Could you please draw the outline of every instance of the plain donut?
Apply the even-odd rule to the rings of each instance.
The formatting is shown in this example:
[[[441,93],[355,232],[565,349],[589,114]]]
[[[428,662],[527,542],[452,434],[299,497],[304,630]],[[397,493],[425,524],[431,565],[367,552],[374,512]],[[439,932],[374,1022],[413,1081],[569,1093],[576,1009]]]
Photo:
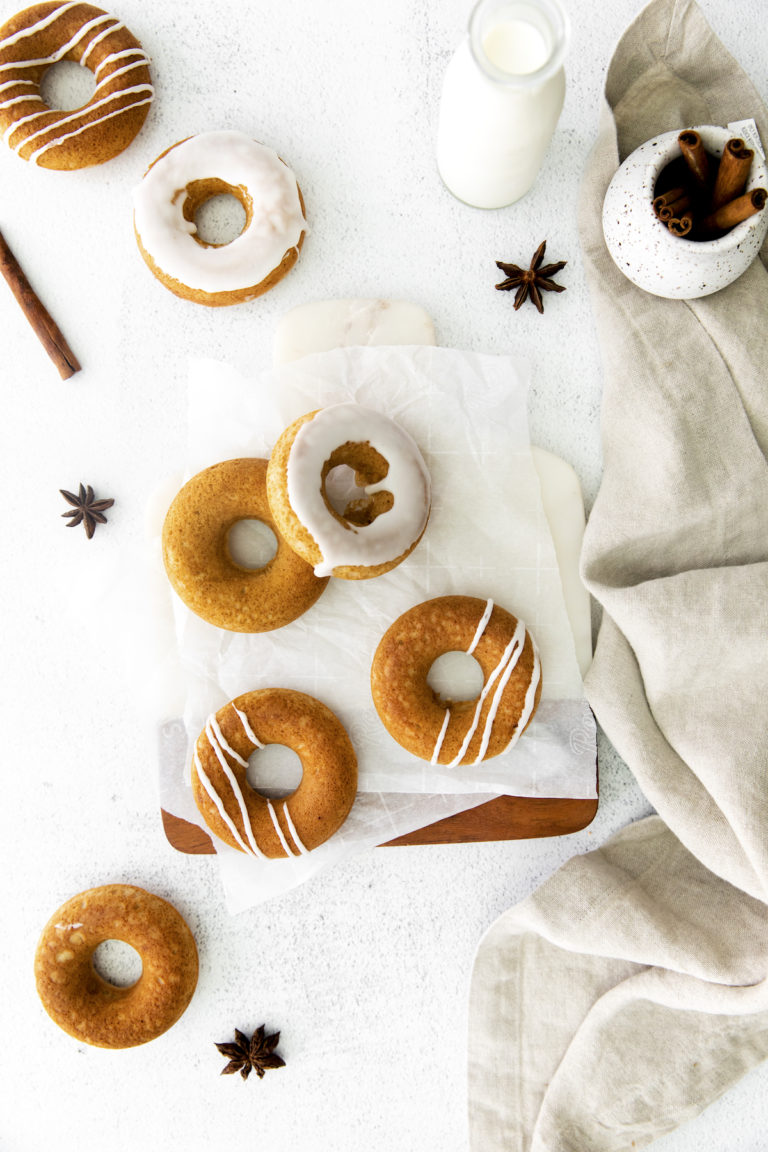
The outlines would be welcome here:
[[[152,1040],[172,1026],[184,1012],[196,988],[199,961],[195,941],[184,919],[169,902],[136,886],[111,884],[85,891],[63,903],[45,926],[34,958],[37,989],[44,1007],[56,1024],[76,1039],[100,1048],[128,1048]],[[141,956],[142,974],[131,987],[117,987],[100,978],[91,962],[97,946],[110,938],[130,944]]]
[[[164,564],[172,587],[190,610],[210,623],[225,630],[249,633],[270,631],[288,624],[313,606],[329,581],[315,577],[313,570],[280,538],[266,498],[267,461],[256,458],[243,458],[218,463],[191,477],[173,500],[163,524],[162,545]],[[232,559],[227,544],[229,530],[238,520],[257,519],[272,528],[277,538],[277,553],[267,565],[258,569],[243,568]]]

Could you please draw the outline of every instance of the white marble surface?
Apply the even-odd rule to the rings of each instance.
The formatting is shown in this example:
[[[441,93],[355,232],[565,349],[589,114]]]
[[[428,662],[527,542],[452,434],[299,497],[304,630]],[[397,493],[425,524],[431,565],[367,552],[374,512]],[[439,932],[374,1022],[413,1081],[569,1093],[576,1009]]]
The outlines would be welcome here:
[[[158,97],[142,134],[126,153],[101,169],[66,175],[31,169],[8,152],[0,154],[0,227],[86,368],[69,382],[60,382],[4,286],[0,284],[3,418],[0,431],[5,527],[0,573],[3,620],[4,797],[0,812],[5,920],[0,949],[4,985],[1,1148],[10,1152],[112,1148],[252,1148],[384,1152],[465,1150],[465,1003],[473,953],[482,930],[574,853],[586,851],[648,808],[626,769],[604,743],[601,747],[602,808],[590,829],[569,838],[507,844],[374,851],[272,903],[231,920],[223,909],[214,861],[178,855],[164,841],[156,810],[155,781],[110,611],[110,587],[124,555],[140,538],[147,497],[180,460],[187,355],[223,357],[249,369],[270,363],[276,319],[289,308],[325,296],[383,296],[421,303],[435,319],[440,344],[526,355],[536,368],[529,410],[532,440],[573,462],[591,504],[599,482],[600,363],[578,249],[575,215],[578,181],[595,131],[602,80],[615,40],[641,6],[638,0],[569,0],[574,29],[565,109],[543,173],[532,194],[514,208],[492,213],[470,210],[450,198],[436,175],[433,143],[441,76],[468,14],[467,0],[394,0],[374,6],[351,0],[172,2],[121,0],[118,12],[153,56]],[[195,131],[238,127],[274,146],[294,166],[305,194],[312,230],[296,270],[264,300],[232,309],[206,310],[176,299],[151,278],[134,245],[129,194],[149,162],[172,142]],[[66,896],[106,880],[139,883],[167,897],[188,917],[201,951],[199,991],[180,1024],[143,1048],[111,1053],[80,1045],[48,1022],[33,990],[32,957],[41,926]],[[690,1125],[657,1143],[660,1152],[766,1148],[768,1069],[760,1069]],[[765,10],[760,0],[701,0],[709,20],[767,98]],[[547,299],[544,317],[495,291],[495,259],[525,261],[545,236],[551,259],[568,259],[565,294]],[[281,1029],[286,1068],[260,1081],[218,1077],[222,1062],[212,1042],[262,1023]],[[80,529],[65,532],[59,489],[82,481],[117,499],[108,524],[88,543]]]

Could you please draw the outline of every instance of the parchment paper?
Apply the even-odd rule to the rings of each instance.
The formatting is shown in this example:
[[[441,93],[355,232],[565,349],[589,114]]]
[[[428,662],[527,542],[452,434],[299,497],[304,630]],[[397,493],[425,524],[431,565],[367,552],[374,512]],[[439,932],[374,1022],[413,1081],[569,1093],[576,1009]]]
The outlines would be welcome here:
[[[191,749],[209,714],[243,691],[278,685],[310,693],[325,702],[345,724],[359,757],[359,797],[343,830],[305,859],[261,864],[231,850],[221,855],[230,906],[233,910],[283,891],[338,858],[501,794],[559,797],[594,797],[596,784],[594,723],[584,697],[553,548],[530,455],[526,411],[527,369],[515,360],[431,347],[410,348],[346,348],[313,356],[251,379],[214,361],[195,361],[190,366],[187,477],[217,461],[244,455],[267,456],[284,426],[306,411],[350,399],[391,415],[411,433],[424,454],[433,481],[433,506],[426,534],[412,555],[393,571],[372,581],[331,581],[319,601],[302,618],[275,632],[249,636],[223,632],[192,615],[169,589],[160,561],[159,534],[165,507],[179,485],[179,477],[156,509],[148,554],[148,572],[156,572],[174,612],[172,629],[166,620],[157,633],[164,638],[154,666],[169,673],[178,701],[159,715],[162,803],[168,812],[199,822],[186,782]],[[526,621],[540,648],[543,671],[542,701],[531,726],[513,750],[477,766],[434,767],[407,754],[386,732],[373,707],[369,688],[371,659],[384,630],[405,610],[425,599],[449,592],[491,598]],[[155,675],[155,701],[165,698]]]

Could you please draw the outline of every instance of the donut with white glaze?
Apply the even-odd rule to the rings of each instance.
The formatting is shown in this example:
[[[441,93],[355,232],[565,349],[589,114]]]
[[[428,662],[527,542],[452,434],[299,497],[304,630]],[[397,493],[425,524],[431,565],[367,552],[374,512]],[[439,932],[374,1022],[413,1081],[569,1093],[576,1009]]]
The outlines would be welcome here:
[[[215,131],[189,137],[174,144],[153,161],[134,194],[134,228],[141,255],[157,279],[176,296],[209,306],[225,306],[256,298],[275,286],[297,262],[306,231],[304,201],[294,174],[274,150],[239,131]],[[245,211],[245,224],[241,233],[231,243],[208,244],[198,236],[194,216],[207,199],[220,194],[234,195]]]
[[[162,550],[165,569],[173,589],[189,609],[212,625],[233,632],[257,633],[275,630],[295,620],[316,602],[328,584],[280,538],[266,495],[267,461],[257,458],[241,458],[217,463],[192,477],[178,492],[166,515],[162,532]],[[261,568],[248,569],[235,562],[228,548],[228,532],[239,520],[259,520],[275,532],[278,548],[272,559]]]
[[[21,158],[49,169],[72,170],[106,162],[130,145],[144,123],[153,95],[148,58],[138,40],[118,19],[87,3],[41,3],[26,9],[11,18],[0,29],[0,128],[7,143]],[[72,112],[48,108],[40,94],[40,85],[47,68],[62,60],[72,60],[91,70],[97,83],[89,102]]]
[[[42,933],[35,955],[36,987],[45,1009],[57,1025],[78,1040],[98,1047],[116,1049],[140,1045],[154,1039],[173,1025],[185,1011],[195,990],[198,974],[198,955],[193,935],[179,912],[165,900],[138,887],[122,884],[110,884],[85,891],[65,902],[50,919]],[[129,987],[118,987],[104,980],[94,969],[93,956],[99,944],[115,938],[133,947],[141,957],[142,971],[137,981]]]
[[[536,645],[523,622],[490,600],[464,596],[442,596],[417,605],[393,622],[379,643],[372,663],[371,682],[374,705],[385,727],[400,745],[421,759],[449,767],[479,763],[512,748],[533,718],[541,695],[541,665]],[[428,674],[435,659],[449,651],[463,651],[475,657],[483,673],[483,687],[478,699],[467,701],[443,700],[428,684]]]
[[[208,827],[225,843],[260,860],[303,856],[323,843],[341,827],[354,802],[357,785],[357,760],[346,730],[332,711],[314,697],[288,689],[270,688],[242,694],[209,717],[195,745],[192,766],[192,783],[194,800]],[[282,744],[298,754],[304,774],[293,794],[273,801],[251,787],[247,779],[248,757],[266,744]]]
[[[431,480],[419,448],[405,429],[384,414],[353,403],[343,403],[305,414],[284,431],[270,455],[267,477],[267,494],[272,512],[283,537],[300,556],[314,566],[315,574],[353,580],[375,577],[389,571],[404,560],[417,545],[428,523],[431,500]],[[329,494],[331,472],[342,465],[354,472],[356,488],[335,507]]]

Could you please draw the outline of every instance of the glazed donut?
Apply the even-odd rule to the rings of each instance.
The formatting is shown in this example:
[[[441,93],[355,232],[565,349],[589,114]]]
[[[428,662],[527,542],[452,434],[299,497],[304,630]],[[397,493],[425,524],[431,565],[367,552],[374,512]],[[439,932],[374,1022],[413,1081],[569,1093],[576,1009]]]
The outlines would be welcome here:
[[[72,170],[106,162],[126,148],[141,129],[153,96],[147,57],[136,37],[116,18],[87,3],[40,3],[17,14],[0,28],[0,129],[11,148],[24,159],[50,169]],[[91,70],[97,83],[91,99],[82,107],[72,111],[50,109],[40,95],[40,83],[48,68],[62,59],[75,61]]]
[[[357,760],[344,726],[326,706],[312,697],[292,690],[271,688],[242,694],[209,717],[193,752],[192,783],[195,802],[209,828],[225,843],[260,859],[300,856],[319,846],[339,829],[352,807],[357,787]],[[250,753],[269,744],[282,744],[294,750],[302,761],[303,775],[298,788],[289,796],[273,802],[248,785],[246,773]]]
[[[492,601],[463,596],[443,596],[419,604],[397,619],[381,639],[373,659],[371,678],[373,701],[383,724],[398,743],[419,758],[450,767],[481,762],[507,750],[515,744],[535,713],[541,693],[541,672],[538,651],[524,624]],[[463,651],[474,656],[483,671],[484,683],[478,700],[456,702],[439,698],[426,681],[431,665],[441,655],[450,651]]]
[[[194,993],[198,975],[198,957],[195,941],[185,921],[170,903],[138,887],[120,884],[110,884],[83,892],[64,903],[46,924],[35,954],[36,987],[46,1011],[58,1026],[80,1041],[102,1048],[126,1048],[149,1042],[170,1028],[182,1016]],[[93,954],[100,943],[116,938],[132,946],[141,956],[142,973],[131,987],[116,987],[100,977],[93,967]]]
[[[154,275],[177,296],[210,306],[224,306],[255,298],[272,288],[295,265],[305,236],[304,202],[293,172],[272,149],[237,131],[215,131],[187,138],[171,146],[153,162],[134,194],[134,229],[141,254]],[[196,235],[195,213],[212,196],[224,193],[234,196],[244,208],[246,219],[242,234],[226,245],[207,244]]]
[[[407,432],[384,414],[348,402],[305,414],[283,432],[271,454],[267,476],[267,495],[276,523],[290,546],[314,567],[316,575],[354,580],[375,577],[392,569],[408,556],[423,535],[429,517],[431,488],[429,474],[418,447]],[[354,470],[356,484],[363,492],[339,512],[332,506],[327,487],[330,472],[341,464]]]
[[[220,462],[190,478],[174,499],[165,518],[162,534],[163,562],[172,587],[189,609],[216,627],[235,632],[257,633],[278,629],[300,616],[316,602],[329,581],[317,578],[310,567],[280,538],[266,498],[267,460],[246,458]],[[254,569],[243,568],[232,559],[228,549],[228,532],[234,524],[244,519],[256,519],[270,526],[277,538],[277,553],[263,568]]]

